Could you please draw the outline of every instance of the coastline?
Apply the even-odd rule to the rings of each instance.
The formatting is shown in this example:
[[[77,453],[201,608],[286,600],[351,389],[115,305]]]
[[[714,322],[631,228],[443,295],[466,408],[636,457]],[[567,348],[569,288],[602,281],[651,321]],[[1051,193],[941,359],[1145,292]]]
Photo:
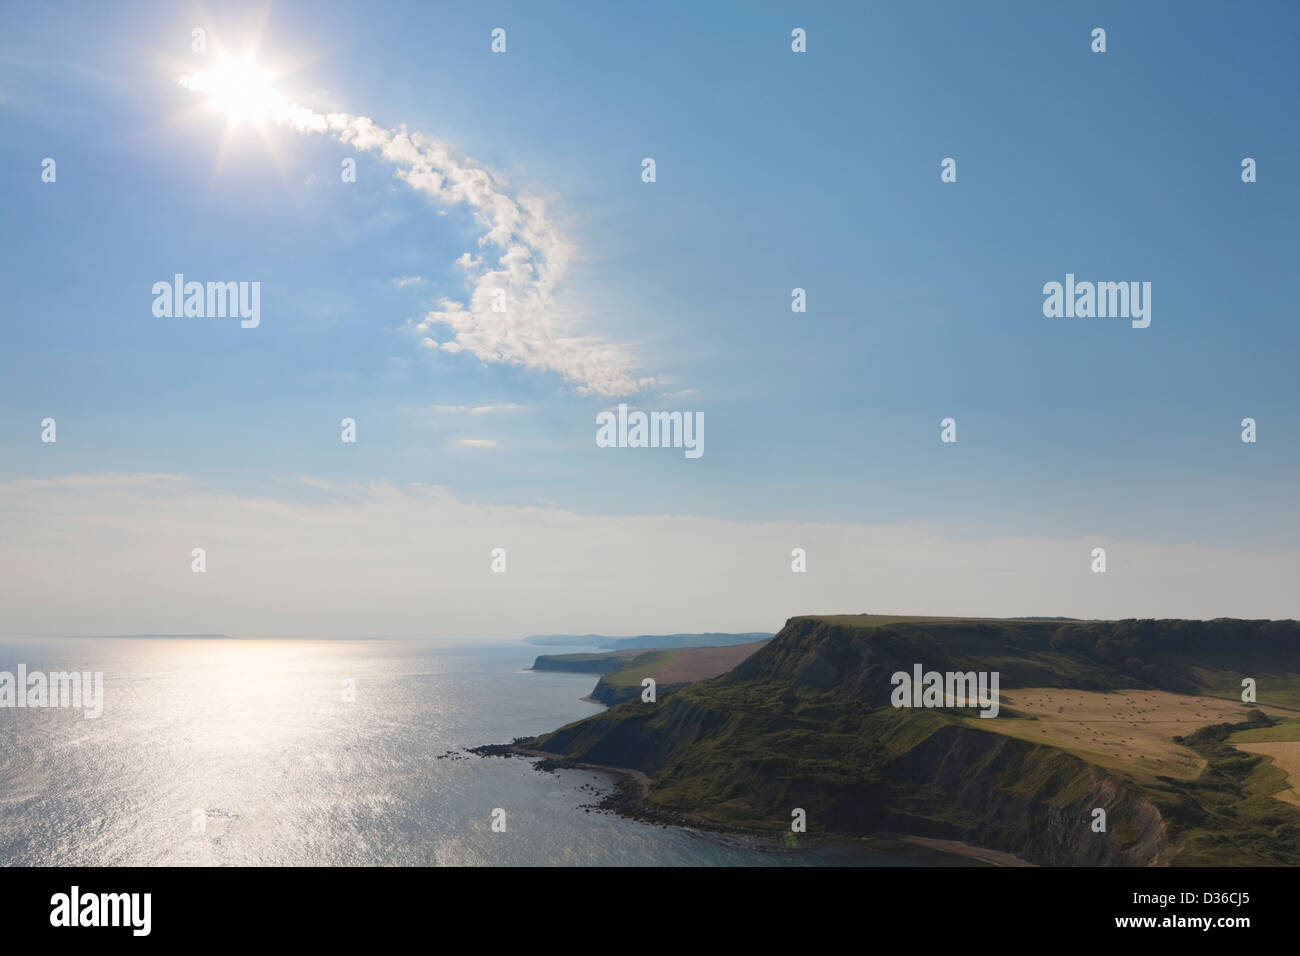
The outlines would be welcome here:
[[[979,847],[959,841],[936,839],[903,834],[877,834],[855,838],[841,834],[801,835],[797,845],[786,844],[770,829],[723,824],[689,812],[656,806],[646,798],[652,780],[645,773],[628,768],[574,761],[511,743],[468,748],[467,752],[484,757],[516,757],[532,761],[537,772],[552,773],[558,770],[581,770],[603,775],[613,783],[613,790],[592,804],[579,805],[585,810],[614,814],[623,818],[655,826],[670,827],[706,833],[716,838],[738,838],[754,849],[766,852],[791,853],[812,847],[841,847],[852,852],[871,852],[933,866],[968,866],[1029,867],[1035,865],[1008,853]]]
[[[932,865],[1014,867],[1033,867],[1037,865],[1007,852],[982,847],[962,841],[888,832],[855,837],[843,834],[800,834],[796,842],[787,842],[795,836],[784,832],[779,835],[771,829],[720,823],[697,814],[655,805],[647,799],[652,780],[643,772],[629,768],[575,761],[513,743],[469,748],[468,752],[481,756],[520,757],[534,761],[534,770],[548,773],[563,769],[583,770],[603,775],[613,783],[613,790],[594,803],[581,805],[583,810],[614,814],[623,818],[655,826],[671,827],[742,839],[760,849],[771,852],[792,852],[812,846],[839,846],[849,849],[873,851],[905,859],[923,858]],[[610,709],[610,704],[594,696],[604,675],[600,677],[592,692],[578,699]]]

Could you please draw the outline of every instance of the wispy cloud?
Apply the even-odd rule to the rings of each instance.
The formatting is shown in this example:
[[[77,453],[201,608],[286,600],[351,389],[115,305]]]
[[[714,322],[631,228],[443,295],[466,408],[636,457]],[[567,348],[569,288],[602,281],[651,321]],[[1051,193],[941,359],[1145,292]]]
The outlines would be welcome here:
[[[485,231],[479,239],[477,254],[467,251],[455,261],[465,275],[470,292],[466,302],[444,297],[437,308],[409,324],[423,347],[452,353],[467,352],[485,362],[516,365],[561,375],[583,393],[610,396],[628,395],[653,384],[655,379],[635,375],[637,363],[627,348],[584,332],[556,301],[555,291],[573,256],[571,241],[548,219],[544,202],[514,190],[500,175],[468,159],[456,157],[447,145],[405,128],[386,129],[367,117],[338,112],[322,114],[279,97],[269,107],[270,118],[298,131],[326,134],[355,149],[373,152],[397,168],[397,175],[412,188],[445,205],[467,204]],[[195,92],[211,92],[215,81],[210,73],[181,76],[180,85]]]
[[[490,448],[495,447],[500,443],[496,440],[492,439],[461,438],[458,443],[463,446],[475,448]]]
[[[399,288],[405,288],[414,285],[422,284],[425,280],[422,276],[406,276],[393,279],[394,284]]]

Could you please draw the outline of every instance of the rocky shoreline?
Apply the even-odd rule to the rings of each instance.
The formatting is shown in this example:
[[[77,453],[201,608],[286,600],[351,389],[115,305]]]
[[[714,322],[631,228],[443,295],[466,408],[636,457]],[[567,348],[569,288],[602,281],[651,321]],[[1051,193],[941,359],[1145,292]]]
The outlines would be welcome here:
[[[721,824],[687,812],[653,805],[645,798],[651,780],[644,774],[630,769],[575,761],[530,749],[514,742],[467,748],[463,753],[484,757],[519,758],[531,761],[534,771],[551,774],[558,770],[582,770],[602,774],[612,781],[614,789],[593,803],[578,805],[584,811],[611,814],[648,825],[679,828],[710,834],[712,838],[741,843],[747,848],[766,852],[785,853],[816,846],[844,845],[858,848],[867,841],[872,849],[899,856],[925,860],[933,865],[1030,865],[1007,854],[1002,854],[954,841],[932,841],[901,835],[881,835],[856,841],[833,835],[800,835],[797,844],[782,839],[771,830]]]
[[[724,825],[683,811],[655,806],[647,801],[646,795],[650,781],[645,774],[631,769],[573,761],[511,743],[486,745],[466,749],[467,753],[482,757],[521,758],[532,761],[533,770],[549,774],[562,769],[591,771],[610,777],[614,789],[593,803],[581,805],[584,810],[613,814],[631,820],[652,825],[677,827],[699,831],[737,836],[772,844],[772,849],[787,849],[774,838],[772,831]]]

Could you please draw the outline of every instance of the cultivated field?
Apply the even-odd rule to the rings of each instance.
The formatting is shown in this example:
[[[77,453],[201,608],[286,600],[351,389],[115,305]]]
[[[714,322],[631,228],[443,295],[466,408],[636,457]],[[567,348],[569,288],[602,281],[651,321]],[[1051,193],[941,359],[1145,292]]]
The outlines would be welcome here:
[[[1092,762],[1145,777],[1163,775],[1184,779],[1196,778],[1206,762],[1191,749],[1173,742],[1173,736],[1185,736],[1206,725],[1244,722],[1249,709],[1245,705],[1216,698],[1187,696],[1152,690],[1138,690],[1104,693],[1054,688],[1023,688],[1001,693],[1002,704],[1029,719],[1007,716],[994,719],[969,718],[970,725],[1069,750]]]
[[[765,640],[753,643],[705,648],[682,649],[660,670],[652,675],[658,683],[665,685],[703,680],[725,673],[762,647]]]

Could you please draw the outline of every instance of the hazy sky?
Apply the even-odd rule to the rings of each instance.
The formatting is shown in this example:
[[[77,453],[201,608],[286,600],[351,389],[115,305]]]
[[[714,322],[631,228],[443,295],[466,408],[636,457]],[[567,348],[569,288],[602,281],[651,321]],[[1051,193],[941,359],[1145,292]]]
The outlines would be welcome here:
[[[0,277],[0,631],[514,636],[537,631],[775,630],[792,613],[872,611],[1101,616],[1297,616],[1300,442],[1294,278],[1300,245],[1300,131],[1293,122],[1300,9],[1289,3],[1093,5],[1087,13],[1044,4],[708,4],[239,4],[239,10],[133,3],[14,7],[0,36]],[[303,108],[295,123],[237,124],[179,81],[253,48],[277,93]],[[704,412],[705,453],[595,446],[595,414],[622,401],[638,408]],[[244,330],[236,318],[156,318],[151,286],[178,273],[193,281],[260,281],[261,324]],[[1080,280],[1151,282],[1151,321],[1044,318],[1042,285],[1070,273]],[[491,313],[485,291],[507,286],[513,310]],[[191,548],[208,548],[207,574],[190,572]],[[490,573],[491,548],[507,548],[508,573]],[[790,572],[793,547],[808,549],[808,574]],[[1107,574],[1088,570],[1096,546],[1108,548]],[[940,419],[957,419],[957,443],[940,442]],[[942,158],[957,159],[957,183],[939,182]],[[790,52],[792,28],[807,30],[808,53]],[[1241,182],[1242,157],[1258,161],[1258,182]],[[357,420],[358,442],[340,442],[342,418]],[[792,288],[807,290],[807,313],[791,313]],[[1239,440],[1246,416],[1258,421],[1257,443]],[[42,419],[57,420],[57,443],[41,442]],[[506,53],[490,52],[493,28],[507,30]],[[1089,50],[1096,26],[1107,29],[1107,52]],[[193,28],[207,30],[207,53],[191,51]],[[642,183],[642,158],[655,158],[657,182]],[[57,180],[42,182],[43,158],[57,161]]]

